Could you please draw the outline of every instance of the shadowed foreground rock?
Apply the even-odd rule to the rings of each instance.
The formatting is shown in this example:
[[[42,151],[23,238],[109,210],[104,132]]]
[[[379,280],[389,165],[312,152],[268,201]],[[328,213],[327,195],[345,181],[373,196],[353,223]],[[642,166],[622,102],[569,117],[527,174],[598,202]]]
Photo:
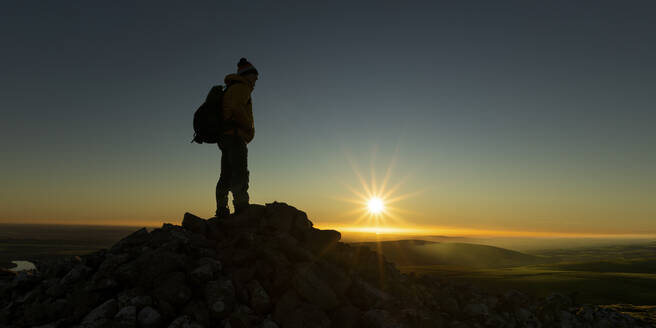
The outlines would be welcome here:
[[[305,213],[283,203],[272,203],[265,206],[253,205],[244,213],[223,219],[204,220],[186,212],[181,226],[167,224],[150,232],[144,228],[136,231],[109,248],[84,256],[37,263],[38,271],[16,275],[4,274],[0,289],[0,327],[7,327],[211,327],[292,327],[602,327],[635,327],[648,326],[631,317],[612,310],[591,306],[577,306],[567,297],[556,295],[535,301],[515,290],[501,295],[489,295],[471,286],[432,278],[402,275],[391,263],[365,247],[354,247],[339,242],[340,232],[313,228]]]

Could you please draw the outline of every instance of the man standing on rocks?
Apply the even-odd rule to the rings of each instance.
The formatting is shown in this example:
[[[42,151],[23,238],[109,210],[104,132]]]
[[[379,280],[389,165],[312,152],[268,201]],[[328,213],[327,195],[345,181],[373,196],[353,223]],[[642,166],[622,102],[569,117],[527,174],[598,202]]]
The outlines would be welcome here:
[[[245,58],[241,58],[238,64],[238,70],[236,74],[230,74],[225,77],[226,90],[223,99],[223,117],[227,127],[224,133],[218,140],[218,146],[222,152],[220,177],[216,187],[216,200],[217,204],[216,217],[222,218],[229,215],[228,202],[228,192],[232,190],[235,213],[239,213],[247,208],[249,203],[248,187],[249,181],[249,172],[247,168],[247,144],[254,139],[254,122],[253,118],[251,94],[258,79],[258,70]]]

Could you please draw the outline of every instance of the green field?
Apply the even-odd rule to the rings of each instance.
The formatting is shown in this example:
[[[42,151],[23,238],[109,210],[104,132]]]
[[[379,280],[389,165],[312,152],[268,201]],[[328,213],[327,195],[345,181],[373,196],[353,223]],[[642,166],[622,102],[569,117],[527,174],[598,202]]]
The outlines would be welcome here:
[[[573,296],[576,302],[595,304],[608,304],[627,303],[637,305],[650,305],[656,303],[656,274],[646,273],[581,271],[565,270],[558,269],[558,265],[537,265],[492,269],[472,269],[457,267],[435,265],[433,266],[406,266],[400,267],[401,271],[432,275],[453,280],[467,281],[492,291],[502,291],[510,289],[517,289],[537,297],[546,296],[555,292]]]
[[[387,259],[397,264],[400,270],[407,273],[411,272],[462,281],[471,283],[491,291],[503,292],[509,289],[516,289],[537,297],[541,297],[556,292],[572,296],[577,303],[652,305],[656,304],[656,243],[650,242],[637,244],[553,249],[523,253],[494,246],[465,243],[446,243],[411,240],[357,243],[352,245],[368,247],[384,254]]]

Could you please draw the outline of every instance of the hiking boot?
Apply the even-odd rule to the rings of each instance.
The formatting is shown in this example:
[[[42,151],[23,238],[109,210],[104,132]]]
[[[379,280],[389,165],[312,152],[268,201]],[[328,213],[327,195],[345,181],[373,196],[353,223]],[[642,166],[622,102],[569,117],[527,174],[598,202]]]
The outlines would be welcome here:
[[[217,210],[215,215],[214,218],[218,218],[220,219],[227,218],[230,214],[229,210],[226,206],[226,208],[221,208]]]
[[[247,211],[249,207],[249,204],[247,203],[244,203],[240,204],[235,204],[235,215],[241,214]]]

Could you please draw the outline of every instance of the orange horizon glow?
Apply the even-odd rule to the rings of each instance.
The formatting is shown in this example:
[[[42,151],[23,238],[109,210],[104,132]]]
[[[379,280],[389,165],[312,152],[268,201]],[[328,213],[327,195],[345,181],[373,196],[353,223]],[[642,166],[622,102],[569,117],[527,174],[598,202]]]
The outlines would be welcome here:
[[[592,233],[578,232],[544,231],[505,230],[493,229],[479,229],[452,227],[428,226],[393,226],[389,225],[383,226],[348,225],[340,223],[323,223],[313,225],[318,229],[331,229],[339,231],[343,233],[356,233],[386,235],[413,236],[419,237],[424,236],[467,237],[521,237],[546,238],[656,238],[656,233],[651,232],[643,233]],[[121,221],[112,223],[106,222],[66,222],[38,221],[22,222],[11,221],[7,222],[0,222],[0,224],[33,225],[45,225],[110,227],[159,228],[165,223],[182,224],[178,222],[164,222],[156,223],[152,221],[126,222]]]
[[[341,232],[362,233],[396,235],[419,236],[430,236],[465,237],[522,237],[545,238],[656,238],[656,233],[631,234],[623,233],[589,233],[573,232],[551,231],[530,231],[512,230],[478,229],[451,227],[419,226],[402,227],[386,226],[361,226],[333,224],[314,225],[319,229],[333,229]]]

